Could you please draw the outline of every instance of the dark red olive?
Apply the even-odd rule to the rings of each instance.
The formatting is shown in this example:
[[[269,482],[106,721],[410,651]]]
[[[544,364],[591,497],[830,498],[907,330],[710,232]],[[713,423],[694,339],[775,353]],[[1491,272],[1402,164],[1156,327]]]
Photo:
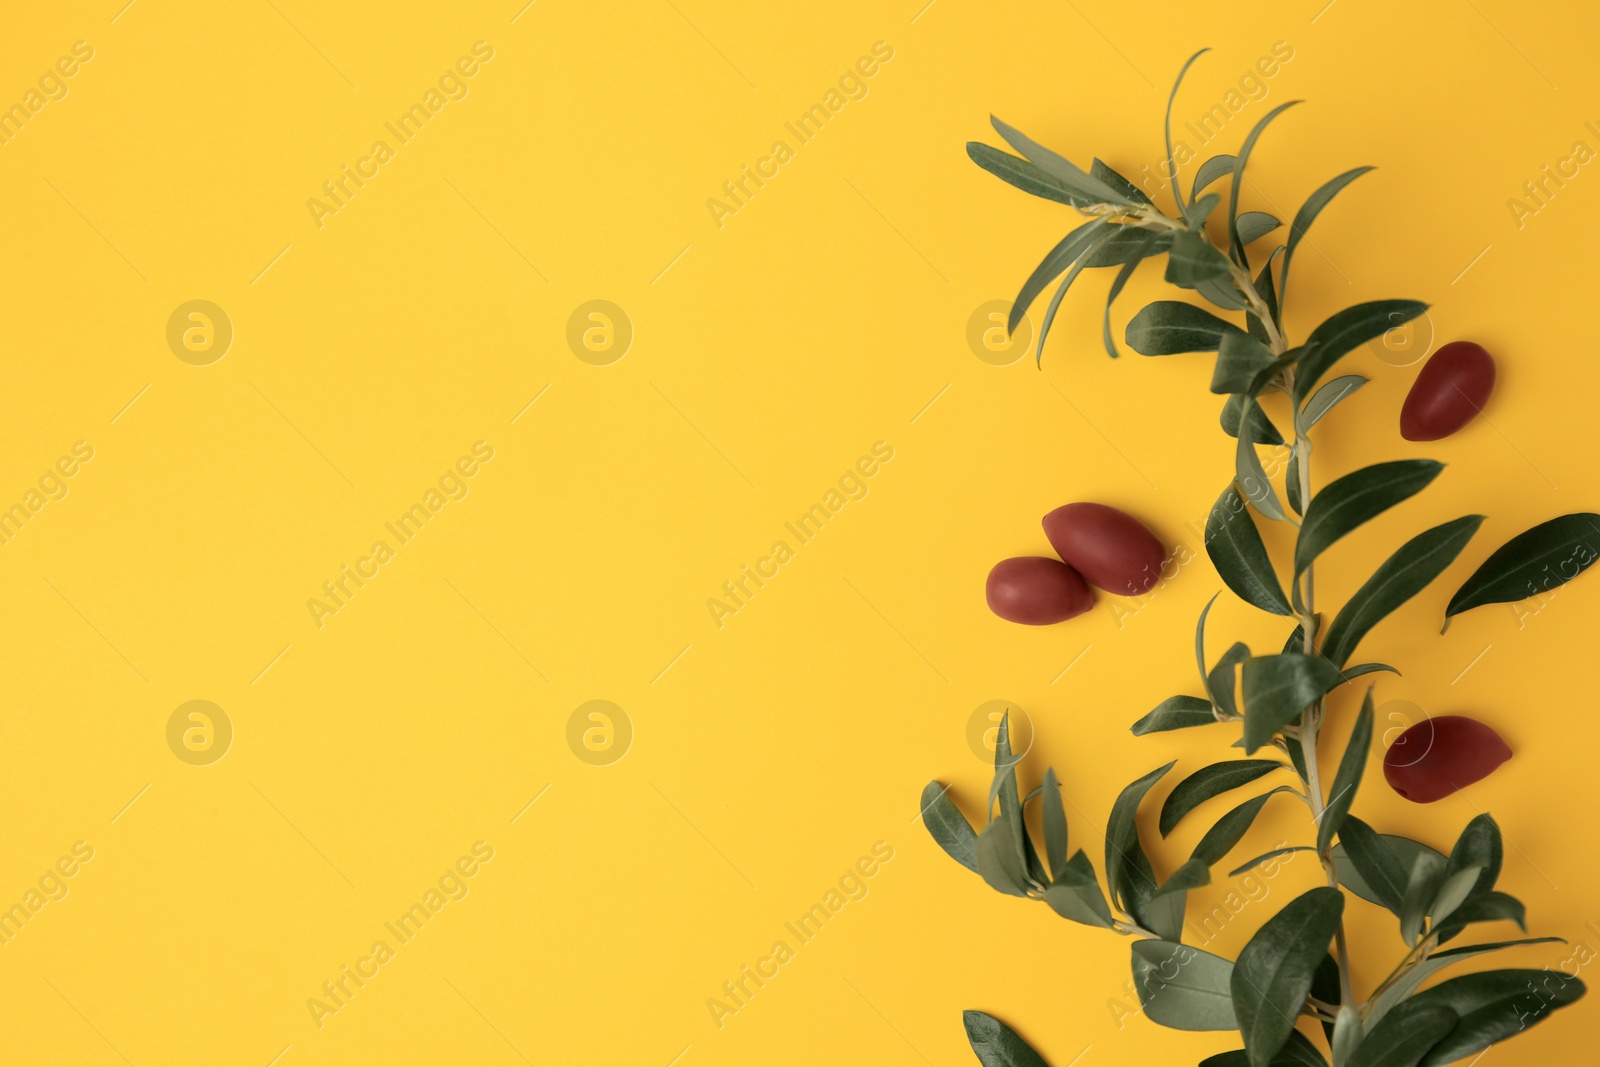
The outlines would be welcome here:
[[[1388,750],[1384,760],[1384,775],[1391,787],[1404,798],[1420,803],[1434,802],[1486,777],[1512,756],[1511,750],[1494,730],[1482,723],[1464,716],[1439,716],[1416,724],[1405,730]]]
[[[1016,557],[999,562],[989,573],[986,586],[987,605],[1001,619],[1029,625],[1047,625],[1067,620],[1088,611],[1093,606],[1093,594],[1077,571],[1056,559],[1045,557]]]
[[[1059,507],[1043,518],[1044,532],[1056,552],[1092,585],[1117,595],[1136,596],[1148,591],[1159,579],[1166,554],[1160,542],[1142,523],[1117,509],[1104,504],[1081,502]]]
[[[1403,405],[1400,422],[1402,436],[1409,441],[1431,441],[1446,437],[1460,430],[1478,414],[1487,402],[1495,384],[1496,371],[1493,359],[1483,347],[1473,342],[1457,341],[1445,345],[1431,356],[1414,382]]]

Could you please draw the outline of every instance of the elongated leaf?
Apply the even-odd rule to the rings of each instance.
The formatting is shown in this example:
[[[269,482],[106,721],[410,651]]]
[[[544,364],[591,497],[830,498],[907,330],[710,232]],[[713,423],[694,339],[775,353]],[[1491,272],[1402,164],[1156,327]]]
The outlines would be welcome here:
[[[1362,1040],[1363,1032],[1360,1013],[1354,1006],[1345,1005],[1340,1007],[1336,1015],[1334,1024],[1328,1032],[1328,1036],[1335,1063],[1344,1067],[1350,1063]]]
[[[1434,953],[1416,965],[1402,977],[1391,984],[1372,1000],[1369,1006],[1365,1026],[1368,1032],[1397,1005],[1415,992],[1426,980],[1445,968],[1476,956],[1513,947],[1547,943],[1565,943],[1563,938],[1542,937],[1468,946]]]
[[[1237,876],[1261,864],[1292,853],[1301,851],[1314,852],[1315,850],[1309,846],[1295,846],[1275,849],[1256,857],[1247,863],[1229,872],[1230,877]]]
[[[1067,860],[1068,828],[1058,781],[1052,767],[1045,771],[1042,788],[1042,821],[1046,846],[1046,863],[1052,881],[1058,878]]]
[[[1393,838],[1378,835],[1360,819],[1347,814],[1340,827],[1340,843],[1332,852],[1341,883],[1362,898],[1382,906],[1399,916],[1408,882],[1408,873],[1415,854],[1405,856],[1405,864],[1391,846]]]
[[[1307,354],[1301,359],[1296,375],[1294,398],[1297,404],[1301,403],[1333,365],[1354,349],[1409,321],[1427,310],[1427,304],[1411,300],[1382,300],[1360,304],[1336,313],[1316,328],[1306,340]]]
[[[1056,314],[1068,291],[1086,266],[1094,251],[1101,247],[1112,233],[1111,228],[1100,224],[1096,234],[1091,240],[1087,252],[1074,263],[1063,278],[1046,309],[1041,325],[1036,345],[1036,363],[1042,365],[1042,350],[1055,320]]]
[[[1386,1023],[1375,1028],[1365,1037],[1355,1055],[1347,1063],[1347,1067],[1415,1067],[1419,1060],[1458,1024],[1458,1015],[1446,1005],[1412,1002],[1402,1005],[1390,1015]]]
[[[1326,952],[1343,912],[1344,897],[1337,889],[1321,886],[1294,899],[1262,926],[1239,953],[1229,982],[1233,1005],[1251,1067],[1266,1067],[1288,1038],[1310,989],[1313,973]]]
[[[1274,655],[1253,657],[1243,662],[1241,677],[1245,719],[1243,737],[1247,754],[1269,743],[1274,734],[1299,717],[1303,710],[1344,680],[1337,668],[1320,655],[1287,652]]]
[[[1229,983],[1235,965],[1224,959],[1173,940],[1137,940],[1131,945],[1133,978],[1144,1012],[1153,1022],[1170,1028],[1189,1031],[1231,1030],[1237,1026]]]
[[[1244,331],[1198,307],[1179,301],[1156,301],[1140,310],[1128,324],[1125,333],[1125,342],[1139,354],[1150,356],[1218,350],[1223,334]]]
[[[1274,760],[1231,760],[1205,767],[1186,777],[1175,787],[1162,806],[1158,826],[1163,837],[1168,836],[1185,815],[1204,802],[1216,796],[1254,781],[1275,770],[1283,769],[1284,765]]]
[[[1285,247],[1283,270],[1284,281],[1280,289],[1286,293],[1288,270],[1294,251],[1324,207],[1349,183],[1374,168],[1369,165],[1352,169],[1332,179],[1313,193],[1295,215]]]
[[[921,798],[921,809],[924,823],[935,841],[946,853],[969,870],[977,872],[977,835],[970,823],[949,798],[946,788],[937,781],[930,781],[924,788]]]
[[[1334,378],[1319,388],[1306,403],[1297,417],[1297,424],[1302,433],[1309,431],[1338,403],[1361,388],[1370,380],[1356,373]]]
[[[1205,653],[1205,624],[1210,611],[1220,593],[1216,593],[1210,598],[1198,617],[1195,635],[1194,646],[1197,669],[1201,682],[1206,688],[1207,694],[1210,695],[1207,661]]]
[[[1245,309],[1247,302],[1228,274],[1199,280],[1194,285],[1194,289],[1213,304],[1223,309],[1235,311]]]
[[[1229,484],[1212,507],[1205,528],[1205,544],[1208,555],[1225,583],[1240,598],[1263,610],[1286,616],[1293,613],[1255,523],[1234,484]]]
[[[1292,100],[1273,108],[1248,133],[1241,146],[1235,163],[1228,210],[1228,224],[1235,255],[1243,262],[1243,246],[1246,242],[1242,241],[1238,223],[1238,200],[1247,163],[1255,145],[1266,128],[1278,115],[1302,101]],[[1250,1042],[1246,1041],[1247,1049]]]
[[[1106,875],[1112,898],[1124,910],[1137,916],[1143,903],[1151,897],[1157,887],[1153,870],[1139,840],[1136,819],[1138,807],[1151,786],[1172,768],[1175,760],[1146,774],[1125,787],[1115,802],[1108,822],[1105,862]]]
[[[1235,668],[1251,656],[1247,645],[1238,641],[1222,655],[1207,677],[1208,689],[1218,708],[1230,715],[1238,715],[1238,710],[1235,699]]]
[[[1333,781],[1331,791],[1318,826],[1318,851],[1325,851],[1329,848],[1348,812],[1362,778],[1371,747],[1374,711],[1372,691],[1369,687]]]
[[[1166,151],[1167,175],[1171,181],[1174,199],[1180,210],[1185,206],[1174,155],[1171,131],[1171,112],[1177,93],[1190,66],[1210,49],[1202,48],[1186,60],[1179,72],[1169,96],[1164,117],[1164,134]]]
[[[1431,923],[1434,927],[1449,917],[1465,899],[1472,890],[1477,877],[1482,873],[1482,868],[1468,867],[1452,874],[1447,871],[1443,874],[1441,886],[1429,911]]]
[[[1074,229],[1052,248],[1023,284],[1008,314],[1007,333],[1012,334],[1036,298],[1050,282],[1061,276],[1090,246],[1102,230],[1102,222],[1095,220]]]
[[[1220,194],[1209,194],[1193,200],[1182,212],[1185,221],[1192,230],[1197,231],[1202,230],[1206,222],[1221,200]],[[1224,263],[1228,262],[1224,256]]]
[[[1097,203],[1131,205],[1132,201],[1116,189],[1094,177],[1057,153],[1040,145],[996,117],[991,116],[991,123],[1011,147],[1043,171],[1084,197],[1087,204]]]
[[[1265,375],[1277,365],[1277,359],[1265,345],[1247,334],[1230,333],[1222,337],[1210,389],[1213,393],[1222,394],[1248,392],[1253,395],[1259,391],[1258,379],[1264,381]]]
[[[1032,195],[1076,207],[1084,207],[1096,201],[1028,161],[975,140],[966,144],[968,157],[980,167],[1012,186]]]
[[[1289,1041],[1270,1061],[1269,1067],[1328,1067],[1327,1061],[1311,1042],[1296,1030],[1291,1033]],[[1250,1067],[1251,1061],[1244,1049],[1218,1054],[1201,1061],[1199,1067]]]
[[[1086,259],[1086,266],[1092,268],[1122,266],[1134,261],[1136,255],[1149,255],[1149,252],[1140,253],[1140,249],[1147,241],[1151,243],[1151,251],[1164,251],[1171,245],[1172,231],[1150,229],[1133,223],[1115,223],[1107,222],[1108,236]]]
[[[1236,452],[1236,481],[1243,496],[1262,514],[1277,521],[1284,521],[1285,514],[1252,442],[1263,433],[1259,426],[1268,421],[1261,407],[1257,404],[1245,409],[1242,415],[1240,432]]]
[[[1239,214],[1237,225],[1240,243],[1247,246],[1281,226],[1281,221],[1269,214],[1256,211],[1250,211]]]
[[[1259,402],[1252,397],[1236,394],[1228,397],[1220,416],[1221,427],[1231,437],[1238,438],[1244,413],[1252,409],[1259,410]],[[1254,444],[1280,446],[1285,443],[1281,434],[1263,413],[1252,420],[1251,428],[1255,434]]]
[[[1328,630],[1322,651],[1325,656],[1341,667],[1370,629],[1422,590],[1452,563],[1477,531],[1484,518],[1480,515],[1469,515],[1430,529],[1407,542],[1379,567],[1342,608]]]
[[[1103,314],[1102,337],[1107,353],[1113,358],[1118,358],[1120,354],[1114,341],[1111,329],[1111,309],[1126,284],[1143,260],[1156,250],[1162,235],[1152,234],[1145,237],[1130,255],[1125,264],[1116,276],[1108,292]]]
[[[1600,515],[1592,513],[1574,513],[1544,522],[1516,536],[1496,550],[1461,587],[1452,598],[1446,610],[1446,619],[1477,606],[1522,600],[1560,586],[1583,572],[1600,556]]]
[[[1401,938],[1408,946],[1415,947],[1421,939],[1423,921],[1431,904],[1436,897],[1443,878],[1444,861],[1436,856],[1424,853],[1417,855],[1409,873],[1406,891],[1402,899],[1400,915]]]
[[[976,846],[977,871],[993,889],[1008,895],[1027,897],[1029,885],[1022,856],[1022,846],[1008,821],[1002,819],[990,823],[978,834]]]
[[[983,1012],[968,1010],[963,1012],[963,1022],[970,1045],[983,1067],[1048,1067],[1046,1061],[1005,1023]]]
[[[1306,507],[1306,492],[1301,476],[1301,468],[1298,460],[1299,446],[1298,442],[1291,449],[1286,465],[1285,474],[1285,493],[1287,505],[1298,515],[1303,515]]]
[[[1480,874],[1474,886],[1475,891],[1488,891],[1494,888],[1503,863],[1503,843],[1498,825],[1490,815],[1483,813],[1471,820],[1458,838],[1449,856],[1445,870],[1448,877],[1470,867],[1480,868]]]
[[[1273,263],[1283,250],[1279,247],[1274,249],[1268,256],[1255,280],[1255,288],[1265,304],[1274,324],[1279,322],[1278,300],[1273,279]],[[1251,311],[1247,316],[1247,328],[1251,335],[1265,345],[1271,346],[1271,334],[1255,312]]]
[[[1561,972],[1549,970],[1505,969],[1456,977],[1415,995],[1405,1003],[1447,1007],[1460,1017],[1454,1028],[1423,1058],[1419,1067],[1443,1067],[1472,1055],[1539,1022],[1558,1009],[1576,1001],[1586,992],[1584,983]],[[1385,1022],[1392,1022],[1402,1009],[1396,1009]]]
[[[1217,722],[1212,706],[1207,699],[1181,695],[1168,698],[1134,724],[1131,729],[1135,736],[1209,724]]]
[[[1131,202],[1147,204],[1153,203],[1149,196],[1130,180],[1097,157],[1091,160],[1090,175],[1118,192]]]
[[[1223,176],[1232,173],[1236,159],[1232,154],[1220,154],[1206,160],[1196,172],[1191,194],[1191,199],[1198,197],[1201,192]]]
[[[1295,551],[1295,575],[1296,579],[1322,552],[1351,531],[1424,488],[1435,479],[1444,466],[1436,461],[1416,459],[1385,462],[1359,469],[1332,482],[1313,498],[1309,505],[1297,539]]]
[[[1191,856],[1191,861],[1197,860],[1209,866],[1215,864],[1241,840],[1268,799],[1279,793],[1295,791],[1290,787],[1282,786],[1245,802],[1228,812],[1211,827],[1196,846]],[[1263,858],[1258,857],[1255,862],[1263,862]]]
[[[1091,926],[1112,928],[1113,918],[1097,880],[1091,863],[1083,850],[1078,850],[1060,870],[1057,881],[1045,890],[1044,897],[1050,907],[1065,918]]]
[[[1500,891],[1485,891],[1470,896],[1457,907],[1447,920],[1440,924],[1437,931],[1439,943],[1444,943],[1456,936],[1469,925],[1482,922],[1511,921],[1526,933],[1527,928],[1524,905],[1514,897]]]
[[[1159,888],[1150,901],[1146,903],[1144,923],[1150,931],[1167,940],[1180,941],[1185,915],[1187,892],[1210,883],[1209,867],[1201,861],[1191,859],[1180,866]]]

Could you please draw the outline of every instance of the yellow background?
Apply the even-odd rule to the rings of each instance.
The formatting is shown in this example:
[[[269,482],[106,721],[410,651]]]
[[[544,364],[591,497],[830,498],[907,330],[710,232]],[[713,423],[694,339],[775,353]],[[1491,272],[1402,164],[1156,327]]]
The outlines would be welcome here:
[[[1280,40],[1295,54],[1220,136],[1227,151],[1273,103],[1306,97],[1261,143],[1246,206],[1286,214],[1327,177],[1362,162],[1381,166],[1336,200],[1295,262],[1290,332],[1360,299],[1430,300],[1437,337],[1481,340],[1501,361],[1490,419],[1429,447],[1399,440],[1396,413],[1414,372],[1360,351],[1344,364],[1374,380],[1319,430],[1317,482],[1376,459],[1428,454],[1451,464],[1431,490],[1342,543],[1318,570],[1324,604],[1337,605],[1401,537],[1469,510],[1492,516],[1462,562],[1363,645],[1404,670],[1378,696],[1490,721],[1518,753],[1490,780],[1426,810],[1390,795],[1373,765],[1356,813],[1445,848],[1476,810],[1493,810],[1509,843],[1502,886],[1528,901],[1533,931],[1600,945],[1591,687],[1599,579],[1583,578],[1532,615],[1482,608],[1435,635],[1447,594],[1494,545],[1540,519],[1600,505],[1593,455],[1592,263],[1600,180],[1584,171],[1518,229],[1506,201],[1594,132],[1596,19],[1585,4],[1437,3],[981,4],[948,0],[777,7],[696,0],[330,6],[291,1],[106,0],[13,10],[0,43],[0,103],[18,100],[79,39],[95,55],[0,153],[6,231],[0,504],[18,502],[77,440],[95,456],[0,552],[4,604],[0,902],[18,901],[77,840],[95,855],[0,953],[0,1059],[27,1064],[625,1063],[642,1065],[970,1063],[959,1011],[979,1007],[1013,1022],[1056,1066],[1197,1061],[1227,1036],[1174,1034],[1126,1014],[1127,943],[992,892],[937,851],[916,819],[918,790],[936,776],[974,813],[989,775],[964,741],[969,715],[988,699],[1017,701],[1039,727],[1025,779],[1054,764],[1065,784],[1075,842],[1100,860],[1099,830],[1121,785],[1174,756],[1182,773],[1227,754],[1220,736],[1129,737],[1126,726],[1168,694],[1193,691],[1192,621],[1220,583],[1202,553],[1145,604],[1111,601],[1058,628],[1022,629],[989,616],[980,590],[991,563],[1045,548],[1038,517],[1073,499],[1123,506],[1187,549],[1231,467],[1204,356],[1108,361],[1098,344],[1101,274],[1066,303],[1043,367],[983,363],[965,341],[975,308],[1006,299],[1073,217],[1006,188],[964,159],[991,111],[1085,164],[1096,153],[1129,172],[1157,159],[1164,94],[1183,57],[1209,43],[1177,110],[1199,116]],[[496,452],[454,501],[319,630],[305,605],[479,439]],[[320,1029],[306,1005],[479,839],[496,850],[469,887]],[[868,887],[721,1029],[706,1004],[880,840],[895,850]],[[895,457],[742,611],[715,627],[706,605],[879,440]],[[305,206],[480,39],[495,57],[321,229]],[[191,367],[166,347],[167,317],[188,299],[216,301],[236,330],[225,359]],[[194,698],[225,708],[236,734],[221,762],[191,767],[166,747],[168,716]],[[591,767],[567,748],[568,715],[593,698],[625,708],[635,737],[621,762]],[[1487,1062],[1575,1062],[1589,1051],[1599,1001],[1590,997]],[[568,316],[594,298],[623,306],[635,335],[621,361],[594,367],[567,348]],[[894,56],[808,145],[784,131],[880,40]],[[783,138],[795,157],[720,229],[706,202]],[[1371,987],[1398,954],[1391,920],[1352,902],[1358,984]],[[1227,954],[1316,872],[1290,865],[1217,941]],[[1285,626],[1223,598],[1211,640],[1276,645]],[[1234,854],[1309,832],[1286,802]],[[1124,293],[1117,323],[1163,290],[1153,270]],[[1156,854],[1168,871],[1210,820],[1197,818]],[[1565,950],[1542,945],[1506,963],[1555,965]],[[1342,740],[1352,696],[1340,695],[1330,729]]]

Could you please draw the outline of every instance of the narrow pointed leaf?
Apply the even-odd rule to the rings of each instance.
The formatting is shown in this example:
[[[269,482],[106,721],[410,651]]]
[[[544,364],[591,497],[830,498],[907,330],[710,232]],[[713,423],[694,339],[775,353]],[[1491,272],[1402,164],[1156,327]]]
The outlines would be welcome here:
[[[1215,864],[1241,840],[1268,799],[1281,792],[1293,792],[1292,787],[1282,786],[1245,802],[1228,812],[1211,827],[1196,846],[1191,856],[1191,861],[1197,860],[1209,866]],[[1260,857],[1252,863],[1265,861]]]
[[[1254,781],[1275,770],[1283,769],[1284,765],[1274,760],[1232,760],[1202,768],[1181,781],[1168,796],[1162,807],[1159,820],[1159,828],[1163,837],[1168,836],[1185,815],[1204,802],[1216,796]]]
[[[1347,1061],[1346,1067],[1415,1067],[1422,1057],[1453,1029],[1459,1021],[1457,1014],[1446,1005],[1413,1002],[1402,1005],[1390,1015],[1385,1025],[1380,1025],[1367,1034],[1353,1058]]]
[[[1216,706],[1229,715],[1239,714],[1235,696],[1235,668],[1251,656],[1248,646],[1241,642],[1236,642],[1222,655],[1207,677],[1208,689]]]
[[[1103,343],[1109,356],[1117,359],[1120,354],[1114,341],[1111,329],[1111,309],[1126,284],[1143,260],[1155,250],[1162,235],[1153,234],[1145,237],[1130,256],[1113,281],[1108,293],[1103,314],[1102,335]]]
[[[1586,992],[1584,983],[1561,972],[1549,970],[1509,969],[1467,975],[1448,980],[1416,995],[1405,1003],[1447,1007],[1460,1017],[1454,1028],[1424,1056],[1419,1067],[1444,1067],[1479,1052],[1493,1044],[1517,1034],[1548,1017],[1553,1012],[1578,1000]],[[1385,1022],[1392,1022],[1401,1009],[1396,1009]]]
[[[1497,823],[1489,814],[1483,813],[1471,820],[1458,838],[1448,858],[1446,869],[1447,877],[1469,867],[1477,867],[1481,871],[1473,889],[1486,892],[1494,888],[1503,864],[1503,842]]]
[[[1420,940],[1425,916],[1437,894],[1443,878],[1444,861],[1437,856],[1423,853],[1415,858],[1409,873],[1406,891],[1403,897],[1399,916],[1402,940],[1409,946],[1415,947]]]
[[[1042,364],[1042,350],[1052,327],[1058,310],[1065,296],[1077,278],[1081,274],[1094,250],[1103,245],[1111,231],[1101,224],[1096,234],[1091,240],[1088,251],[1073,264],[1066,274],[1052,297],[1042,321],[1036,345],[1036,362]]]
[[[1061,155],[1040,145],[996,117],[991,116],[991,123],[1011,147],[1043,171],[1082,195],[1086,203],[1131,204],[1130,198],[1086,172]]]
[[[1259,409],[1259,402],[1252,397],[1236,394],[1228,397],[1220,417],[1221,425],[1225,433],[1232,437],[1238,438],[1244,413],[1248,410]],[[1284,444],[1284,439],[1276,428],[1264,414],[1252,420],[1251,428],[1255,435],[1254,444],[1280,446]]]
[[[977,836],[976,859],[978,872],[992,888],[1004,894],[1026,897],[1029,886],[1022,857],[1021,843],[1014,835],[1011,825],[1005,819],[989,823]]]
[[[1360,819],[1347,814],[1340,827],[1340,843],[1333,852],[1341,883],[1362,898],[1381,905],[1399,916],[1408,881],[1408,873],[1415,854],[1404,856],[1405,866],[1391,845],[1393,838],[1378,835]]]
[[[1134,724],[1131,729],[1135,736],[1209,724],[1217,722],[1211,703],[1207,699],[1181,695],[1168,698]]]
[[[1456,936],[1469,925],[1488,922],[1511,921],[1526,933],[1525,906],[1513,896],[1497,891],[1487,891],[1474,894],[1461,903],[1438,928],[1438,940],[1441,945]]]
[[[1207,159],[1196,172],[1190,198],[1198,197],[1201,192],[1222,177],[1231,173],[1237,158],[1230,154],[1221,154]]]
[[[963,1012],[963,1022],[970,1045],[983,1067],[1048,1067],[1046,1061],[1005,1023],[982,1012],[970,1010]]]
[[[1274,1054],[1288,1040],[1312,983],[1313,973],[1327,951],[1343,911],[1344,897],[1337,889],[1322,886],[1295,898],[1258,930],[1238,955],[1230,980],[1230,989],[1241,1036],[1252,1067],[1268,1067]]]
[[[1286,616],[1294,614],[1252,517],[1234,484],[1226,487],[1209,514],[1205,529],[1205,542],[1207,553],[1225,583],[1240,598],[1263,610]]]
[[[1150,772],[1126,786],[1115,802],[1108,822],[1105,862],[1106,875],[1112,898],[1124,910],[1137,916],[1140,908],[1154,893],[1156,886],[1153,870],[1139,840],[1136,818],[1139,805],[1150,788],[1172,768],[1175,760]]]
[[[1295,574],[1296,578],[1327,548],[1354,529],[1423,489],[1437,477],[1444,465],[1432,460],[1415,459],[1385,462],[1359,469],[1332,482],[1313,498],[1308,507],[1295,546]]]
[[[1129,323],[1125,332],[1125,342],[1141,355],[1151,356],[1218,350],[1223,334],[1244,331],[1198,307],[1179,301],[1157,301],[1140,310]]]
[[[1042,290],[1067,270],[1073,262],[1082,256],[1101,232],[1102,224],[1098,219],[1076,228],[1054,246],[1025,281],[1014,301],[1008,316],[1007,332],[1012,335],[1029,308]]]
[[[1277,106],[1267,113],[1246,136],[1237,155],[1229,198],[1228,225],[1236,256],[1242,257],[1243,246],[1246,242],[1242,241],[1238,223],[1238,202],[1245,169],[1255,145],[1266,128],[1278,115],[1302,101],[1293,100]]]
[[[1171,114],[1174,101],[1188,69],[1199,57],[1207,52],[1209,48],[1202,48],[1185,61],[1175,81],[1169,96],[1164,117],[1164,134],[1166,151],[1167,175],[1172,182],[1172,188],[1174,199],[1180,210],[1185,206],[1174,156],[1171,128]]]
[[[1370,380],[1360,375],[1352,374],[1334,378],[1319,388],[1306,403],[1297,418],[1298,427],[1302,433],[1310,430],[1338,403],[1358,390]]]
[[[1301,851],[1311,852],[1316,851],[1309,846],[1295,846],[1275,849],[1256,857],[1247,863],[1229,872],[1230,877],[1237,876],[1261,864],[1277,858]]]
[[[1496,550],[1467,580],[1452,598],[1446,610],[1446,619],[1477,606],[1522,600],[1560,586],[1583,572],[1600,556],[1600,514],[1576,513],[1558,517],[1524,531]]]
[[[1240,213],[1237,222],[1240,243],[1247,246],[1281,226],[1281,221],[1269,214],[1255,211]]]
[[[1247,308],[1247,302],[1229,276],[1224,275],[1196,281],[1194,289],[1214,305],[1225,310],[1237,311]]]
[[[1332,784],[1328,800],[1318,827],[1318,852],[1326,851],[1330,846],[1349,810],[1363,775],[1371,746],[1374,714],[1372,691],[1369,687]]]
[[[1061,869],[1057,881],[1045,890],[1044,897],[1048,905],[1063,917],[1086,925],[1108,928],[1113,926],[1113,918],[1097,880],[1091,863],[1083,851],[1079,849]]]
[[[1245,751],[1250,753],[1267,744],[1279,730],[1299,717],[1302,711],[1345,679],[1337,669],[1320,655],[1286,652],[1278,654],[1251,658],[1242,662],[1241,681],[1245,719],[1243,735]]]
[[[1243,496],[1262,514],[1277,521],[1285,521],[1285,513],[1255,449],[1254,440],[1264,432],[1259,427],[1268,421],[1259,403],[1244,410],[1236,452],[1236,481]]]
[[[1048,768],[1044,774],[1042,802],[1042,820],[1045,840],[1047,869],[1052,880],[1060,877],[1060,873],[1067,861],[1068,829],[1059,783],[1052,768]]]
[[[1412,300],[1382,300],[1360,304],[1336,313],[1316,328],[1306,340],[1307,353],[1302,359],[1296,374],[1294,397],[1297,404],[1301,403],[1333,365],[1354,349],[1409,321],[1427,310],[1427,304]]]
[[[1430,529],[1407,542],[1379,567],[1342,608],[1328,630],[1322,652],[1337,665],[1342,666],[1371,628],[1426,587],[1454,561],[1485,519],[1480,515],[1469,515]]]
[[[1026,160],[983,143],[974,141],[966,144],[967,154],[974,163],[1013,187],[1035,196],[1076,207],[1086,207],[1095,200]]]
[[[977,835],[970,823],[949,798],[947,788],[936,781],[930,781],[924,788],[921,799],[921,807],[924,823],[935,841],[946,853],[969,870],[977,871]]]
[[[1327,1061],[1312,1043],[1299,1032],[1291,1032],[1289,1042],[1270,1060],[1269,1067],[1328,1067]],[[1199,1067],[1249,1067],[1251,1061],[1244,1049],[1218,1054],[1201,1061]]]
[[[1324,207],[1349,183],[1375,168],[1367,166],[1352,169],[1327,182],[1313,193],[1295,215],[1285,247],[1283,270],[1284,283],[1280,288],[1286,292],[1288,270],[1294,251]]]
[[[1447,967],[1474,957],[1508,948],[1547,943],[1565,943],[1564,939],[1555,937],[1543,937],[1482,944],[1435,952],[1381,992],[1369,1005],[1365,1028],[1370,1032],[1382,1018],[1413,993],[1430,977]]]
[[[1441,886],[1429,911],[1430,919],[1435,926],[1447,919],[1459,906],[1471,891],[1478,876],[1482,873],[1480,868],[1468,867],[1454,873],[1444,872]]]
[[[1121,194],[1129,201],[1149,204],[1153,203],[1148,195],[1130,180],[1097,157],[1091,160],[1090,175]]]
[[[1227,334],[1222,337],[1210,389],[1213,393],[1224,394],[1249,392],[1253,395],[1259,391],[1258,382],[1264,382],[1266,373],[1277,366],[1277,359],[1265,345],[1247,334]]]

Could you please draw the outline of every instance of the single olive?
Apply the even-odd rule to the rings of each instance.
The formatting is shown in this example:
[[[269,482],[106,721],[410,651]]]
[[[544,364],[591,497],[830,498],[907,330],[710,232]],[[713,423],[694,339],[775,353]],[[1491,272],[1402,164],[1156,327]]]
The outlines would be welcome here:
[[[993,567],[987,578],[986,593],[988,606],[1000,618],[1027,625],[1047,625],[1067,620],[1088,611],[1093,606],[1093,594],[1079,574],[1066,564],[1050,557],[1017,557],[1004,560]]]
[[[1159,579],[1165,560],[1165,551],[1160,541],[1138,520],[1115,508],[1099,503],[1079,502],[1057,508],[1042,519],[1044,531],[1054,550],[1092,585],[1117,595],[1136,596],[1147,592]]]
[[[1469,717],[1452,715],[1430,718],[1406,729],[1388,750],[1384,760],[1384,775],[1391,787],[1404,798],[1420,803],[1431,803],[1483,779],[1511,757],[1511,750],[1493,729]]]
[[[1443,346],[1429,358],[1414,382],[1405,400],[1400,417],[1401,435],[1409,441],[1431,441],[1446,437],[1460,430],[1478,414],[1487,402],[1495,384],[1496,372],[1494,360],[1482,346],[1472,342],[1456,341]]]

